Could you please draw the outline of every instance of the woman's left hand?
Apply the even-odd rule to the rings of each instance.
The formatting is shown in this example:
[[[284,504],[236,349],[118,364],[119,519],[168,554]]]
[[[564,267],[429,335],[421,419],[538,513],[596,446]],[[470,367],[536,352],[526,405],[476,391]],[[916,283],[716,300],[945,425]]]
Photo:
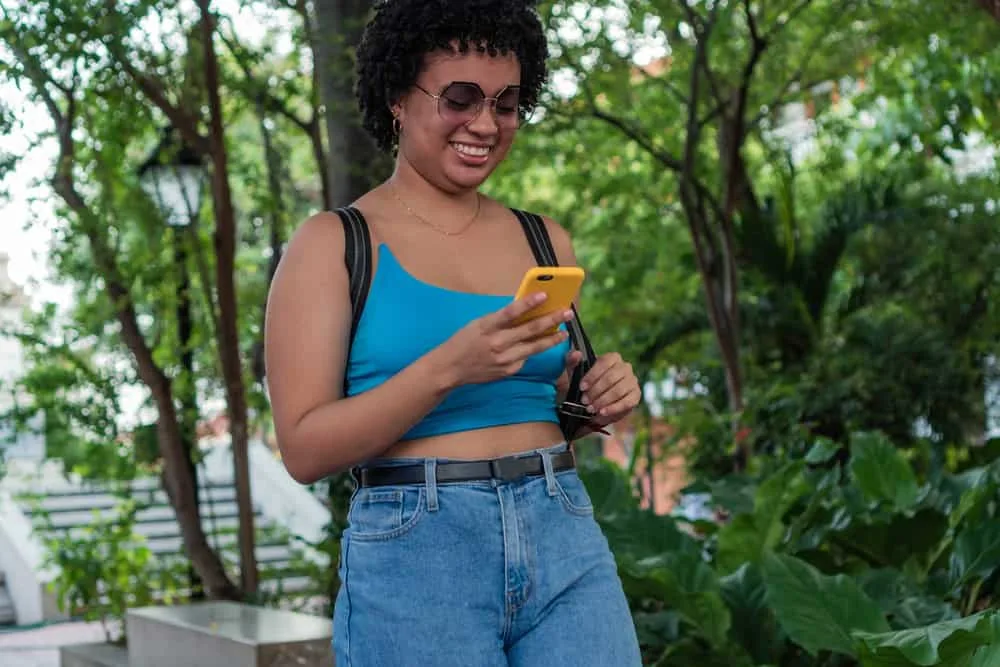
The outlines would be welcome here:
[[[581,388],[583,392],[583,401],[594,415],[593,424],[600,426],[613,424],[628,415],[639,403],[642,397],[642,392],[631,364],[627,362],[617,353],[608,353],[598,357],[595,363],[581,381]]]

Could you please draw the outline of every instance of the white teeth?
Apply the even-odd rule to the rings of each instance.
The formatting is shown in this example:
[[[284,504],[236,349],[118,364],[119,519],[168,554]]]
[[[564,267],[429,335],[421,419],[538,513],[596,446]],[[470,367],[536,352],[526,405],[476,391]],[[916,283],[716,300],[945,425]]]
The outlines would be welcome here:
[[[453,143],[454,148],[459,152],[467,155],[480,157],[488,155],[491,149],[490,147],[482,146],[475,146],[458,143]]]

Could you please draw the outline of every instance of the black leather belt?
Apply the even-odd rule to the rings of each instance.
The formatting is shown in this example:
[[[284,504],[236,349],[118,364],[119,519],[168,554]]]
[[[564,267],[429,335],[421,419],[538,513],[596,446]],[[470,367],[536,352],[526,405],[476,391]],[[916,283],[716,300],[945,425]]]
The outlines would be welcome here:
[[[544,469],[541,455],[535,455],[519,457],[510,456],[497,459],[453,462],[440,462],[436,464],[436,483],[498,480],[510,483],[526,477],[544,475]],[[425,482],[425,466],[420,464],[413,465],[373,467],[354,469],[354,476],[360,487],[370,487],[392,485],[419,484]],[[569,450],[550,455],[554,473],[575,468],[575,459],[573,453]]]

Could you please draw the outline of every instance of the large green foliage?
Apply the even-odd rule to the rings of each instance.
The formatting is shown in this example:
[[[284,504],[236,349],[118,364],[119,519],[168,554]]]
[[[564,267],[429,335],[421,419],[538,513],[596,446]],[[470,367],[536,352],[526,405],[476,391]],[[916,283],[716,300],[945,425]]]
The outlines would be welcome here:
[[[738,476],[692,487],[690,492],[708,490],[714,504],[726,508],[729,516],[719,524],[662,517],[638,508],[624,473],[608,463],[591,464],[583,473],[598,516],[615,552],[649,665],[814,665],[915,666],[984,664],[1000,642],[1000,614],[984,609],[1000,590],[1000,460],[959,473],[946,473],[932,480],[920,474],[903,454],[878,433],[855,433],[847,445],[853,455],[849,467],[834,463],[828,443],[818,442],[809,462],[794,461],[758,476]],[[733,502],[733,496],[752,498],[752,502]]]

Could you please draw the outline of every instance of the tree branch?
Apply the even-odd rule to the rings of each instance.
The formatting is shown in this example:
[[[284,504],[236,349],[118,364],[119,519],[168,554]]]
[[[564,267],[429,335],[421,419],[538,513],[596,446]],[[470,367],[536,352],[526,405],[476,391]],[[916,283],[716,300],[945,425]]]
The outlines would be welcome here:
[[[805,54],[802,61],[775,97],[762,108],[753,118],[749,125],[753,127],[758,125],[768,112],[780,107],[786,103],[787,97],[794,86],[799,85],[798,90],[807,91],[818,85],[829,81],[831,77],[824,75],[810,79],[808,83],[802,83],[802,79],[816,54],[823,52],[823,43],[835,32],[831,29],[819,33],[804,50]],[[801,4],[794,10],[789,10],[797,13],[809,5],[809,0]],[[850,15],[846,10],[838,14],[839,17],[846,17]],[[770,39],[775,33],[776,29],[770,30],[766,39]],[[787,19],[779,28],[787,24]]]
[[[316,33],[306,0],[285,0],[288,2],[294,2],[294,9],[300,16],[303,22],[303,29],[311,45],[314,56],[316,51],[315,44]],[[312,87],[310,97],[311,106],[314,110],[320,108],[320,88],[319,67],[313,65],[311,75]],[[324,174],[324,188],[328,189],[328,182]],[[320,149],[322,154],[322,142],[320,138]],[[317,126],[317,136],[320,136],[319,129]],[[328,202],[327,205],[328,208],[333,205]]]
[[[90,244],[95,263],[100,271],[110,298],[115,308],[126,345],[135,357],[139,376],[148,387],[169,386],[169,379],[156,362],[142,334],[133,301],[113,254],[100,237],[96,217],[76,188],[73,175],[76,147],[73,137],[73,128],[76,115],[76,101],[74,96],[67,97],[63,111],[48,90],[49,85],[72,93],[72,86],[66,87],[57,84],[34,57],[15,39],[6,39],[42,99],[54,122],[59,149],[52,185],[56,192],[77,215],[83,224],[83,231]]]
[[[639,368],[648,370],[652,368],[657,358],[664,350],[691,334],[703,331],[710,325],[703,306],[692,304],[685,307],[679,312],[671,311],[661,325],[656,336],[643,347],[636,357],[636,364]]]
[[[800,0],[800,2],[785,13],[783,19],[780,14],[779,17],[763,37],[764,42],[771,42],[775,36],[790,23],[794,21],[798,15],[812,4],[813,0]],[[746,10],[749,12],[749,8]]]
[[[210,154],[210,147],[207,139],[197,131],[197,119],[184,110],[170,102],[163,87],[162,83],[144,73],[140,72],[126,59],[119,55],[119,63],[153,104],[161,110],[173,126],[183,135],[185,142],[201,154],[206,155]]]
[[[706,78],[712,96],[718,105],[724,107],[726,102],[720,86],[711,67],[707,57],[697,58],[697,47],[704,41],[706,45],[715,26],[718,9],[721,3],[714,3],[707,18],[701,17],[693,8],[688,5],[687,0],[680,0],[691,23],[697,41],[695,63],[691,66],[695,67],[700,66]]]
[[[674,156],[667,152],[656,147],[648,136],[644,136],[643,132],[623,119],[605,112],[593,106],[590,112],[591,116],[612,125],[645,150],[665,167],[671,170],[679,172],[683,171],[683,163]]]
[[[645,67],[637,67],[638,71],[645,80],[654,82],[664,87],[677,101],[686,106],[691,102],[683,92],[666,77],[656,76],[647,71]]]
[[[189,236],[192,243],[194,260],[199,283],[211,326],[212,339],[217,341],[221,329],[219,308],[212,289],[213,282],[204,245],[200,239],[200,233],[201,223],[198,216],[194,216],[191,221],[189,232]],[[215,359],[219,363],[218,370],[221,375],[221,362],[216,354]]]
[[[210,155],[210,146],[207,138],[199,134],[197,118],[188,111],[171,102],[161,81],[137,69],[132,60],[123,50],[115,35],[110,33],[104,43],[108,51],[149,100],[166,116],[172,126],[180,132],[186,143],[203,155]],[[106,5],[110,14],[117,16],[117,0],[107,0]]]
[[[750,33],[752,42],[762,42],[757,23],[756,18],[751,9],[751,0],[743,0],[744,13]]]
[[[315,112],[311,119],[305,120],[296,115],[285,102],[269,92],[265,86],[260,85],[250,66],[246,63],[247,53],[245,49],[220,30],[217,34],[233,56],[244,77],[244,83],[247,89],[249,97],[254,101],[262,101],[267,111],[277,113],[286,118],[308,136],[312,135],[314,125],[318,122]]]
[[[19,42],[14,35],[5,30],[4,36],[9,48],[14,52],[15,57],[21,64],[50,115],[57,127],[57,134],[61,139],[63,135],[59,130],[66,121],[66,117],[48,90],[48,85],[52,85],[65,93],[64,88],[45,74],[40,65]]]
[[[225,35],[220,30],[218,34],[242,70],[248,95],[257,106],[263,104],[264,111],[276,113],[286,118],[301,130],[309,138],[320,181],[324,208],[332,208],[327,165],[323,144],[318,101],[317,67],[313,68],[313,86],[309,96],[312,113],[308,120],[304,120],[295,114],[284,101],[273,95],[260,83],[251,68],[245,63],[247,56],[246,51],[236,42]],[[308,12],[303,8],[303,19],[309,28]]]
[[[705,22],[704,18],[693,9],[688,0],[677,0],[678,5],[680,6],[692,28],[696,31],[698,27],[703,27]]]

